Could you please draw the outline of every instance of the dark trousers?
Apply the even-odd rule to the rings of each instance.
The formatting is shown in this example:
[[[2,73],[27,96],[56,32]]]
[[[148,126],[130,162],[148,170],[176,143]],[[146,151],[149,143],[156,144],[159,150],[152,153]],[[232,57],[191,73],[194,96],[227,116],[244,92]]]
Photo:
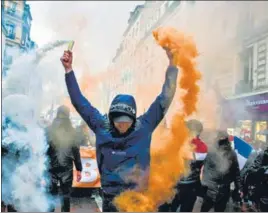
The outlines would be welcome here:
[[[59,195],[58,186],[58,182],[61,194],[61,212],[70,212],[70,204],[72,185],[72,173],[69,172],[65,174],[51,174],[51,175],[50,194],[55,197]],[[54,212],[55,210],[55,205],[52,205],[49,212]]]
[[[171,204],[165,204],[159,207],[159,212],[192,212],[194,205],[196,201],[198,192],[200,189],[200,184],[198,183],[192,183],[190,184],[182,184],[178,185],[177,189],[178,191],[173,200]]]
[[[267,201],[264,201],[261,199],[260,198],[259,204],[259,208],[261,212],[268,212],[268,201],[267,203],[268,199],[265,200]]]
[[[5,212],[6,209],[7,211],[8,212],[17,212],[15,209],[12,205],[7,205],[3,202],[1,202],[1,212]]]
[[[115,197],[115,195],[109,195],[103,192],[102,193],[103,202],[102,205],[102,212],[119,212],[115,206],[114,207],[113,201]]]
[[[212,190],[208,189],[207,190],[206,194],[203,199],[203,203],[201,207],[201,212],[209,212],[213,207],[215,212],[224,212],[226,208],[226,206],[229,200],[230,196],[230,186],[228,186],[221,189],[220,190],[220,191],[214,193],[214,190],[211,194],[210,191]]]

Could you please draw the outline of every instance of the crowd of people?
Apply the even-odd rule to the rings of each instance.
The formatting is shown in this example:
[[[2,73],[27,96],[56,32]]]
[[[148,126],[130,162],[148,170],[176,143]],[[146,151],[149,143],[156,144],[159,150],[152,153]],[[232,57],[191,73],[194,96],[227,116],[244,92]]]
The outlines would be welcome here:
[[[111,104],[108,115],[103,115],[81,94],[72,66],[73,55],[71,51],[65,51],[61,60],[66,73],[65,78],[68,91],[73,105],[84,121],[76,130],[72,125],[70,119],[70,111],[65,105],[58,108],[57,116],[49,126],[44,129],[49,146],[47,153],[49,160],[49,172],[50,176],[49,191],[51,195],[55,196],[59,185],[62,192],[62,211],[70,212],[70,195],[73,178],[73,163],[77,171],[75,179],[80,182],[82,167],[79,150],[79,146],[88,144],[88,127],[96,134],[96,139],[92,146],[96,146],[97,162],[101,179],[103,202],[102,212],[114,212],[119,211],[113,203],[114,198],[123,191],[137,189],[137,183],[125,181],[121,174],[130,175],[133,168],[137,165],[142,169],[141,178],[148,179],[148,169],[150,165],[150,149],[152,133],[163,119],[173,99],[176,89],[178,69],[173,63],[172,53],[165,48],[169,61],[165,81],[160,94],[142,116],[137,117],[135,99],[130,95],[121,94],[115,97]],[[236,152],[231,145],[227,132],[217,130],[214,144],[209,148],[201,138],[204,124],[196,120],[189,120],[186,124],[193,137],[191,142],[195,148],[193,156],[189,161],[190,165],[190,171],[188,175],[178,180],[177,193],[171,203],[165,203],[159,207],[159,212],[192,212],[198,196],[202,198],[201,212],[209,212],[213,207],[216,212],[224,212],[231,196],[233,203],[238,205],[240,210],[250,210],[245,208],[255,206],[254,211],[268,211],[268,147],[259,152],[253,152],[242,170],[240,171]],[[9,147],[2,147],[2,156],[17,157],[18,153],[10,153]],[[15,211],[11,203],[7,203],[9,211]],[[56,207],[52,205],[49,211],[54,211]]]

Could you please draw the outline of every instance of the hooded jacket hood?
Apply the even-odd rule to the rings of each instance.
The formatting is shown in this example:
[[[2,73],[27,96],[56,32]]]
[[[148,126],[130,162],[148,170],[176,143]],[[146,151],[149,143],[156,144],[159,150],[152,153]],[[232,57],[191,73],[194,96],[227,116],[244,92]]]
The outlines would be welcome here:
[[[130,95],[126,95],[122,94],[121,95],[117,95],[113,100],[110,107],[109,112],[109,118],[111,122],[115,117],[116,117],[119,115],[125,115],[130,116],[135,122],[136,118],[136,103],[134,97]]]
[[[231,150],[232,148],[229,140],[229,136],[227,132],[225,131],[219,131],[217,136],[217,140],[216,144],[217,148],[223,149],[226,150]]]
[[[110,107],[109,114],[108,116],[110,121],[111,126],[111,132],[114,137],[124,137],[131,133],[134,129],[136,121],[136,103],[134,97],[130,95],[126,95],[122,94],[121,95],[117,95],[113,100]],[[132,125],[125,134],[120,134],[116,128],[114,128],[113,119],[121,116],[124,115],[131,117],[129,118],[133,119],[133,121]]]

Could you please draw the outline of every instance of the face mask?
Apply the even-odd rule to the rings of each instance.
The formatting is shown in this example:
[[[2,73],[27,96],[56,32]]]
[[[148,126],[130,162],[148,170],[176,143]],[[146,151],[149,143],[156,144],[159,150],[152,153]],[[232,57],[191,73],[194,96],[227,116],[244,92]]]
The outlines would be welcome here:
[[[220,142],[218,143],[220,147],[221,146],[229,146],[230,145],[230,141],[229,143],[228,139],[223,139],[218,141]]]

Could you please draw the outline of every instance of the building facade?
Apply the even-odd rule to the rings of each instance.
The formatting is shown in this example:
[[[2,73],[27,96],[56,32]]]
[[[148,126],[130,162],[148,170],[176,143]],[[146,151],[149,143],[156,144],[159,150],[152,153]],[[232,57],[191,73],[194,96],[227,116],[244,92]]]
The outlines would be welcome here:
[[[266,11],[268,10],[268,2],[248,2],[247,7],[245,7],[243,12],[240,16],[241,18],[240,25],[242,25],[242,29],[237,36],[241,38],[240,48],[238,55],[239,66],[235,74],[236,83],[234,89],[234,94],[230,97],[228,97],[225,103],[226,106],[223,112],[223,123],[226,123],[229,131],[235,135],[241,136],[249,142],[253,143],[257,141],[267,145],[268,141],[267,135],[263,134],[268,128],[268,46],[268,16]],[[227,119],[229,113],[228,122],[225,122]],[[230,114],[233,115],[230,119]]]
[[[5,75],[10,66],[16,57],[17,57],[21,54],[37,47],[35,43],[31,39],[30,35],[31,29],[31,24],[32,18],[31,14],[30,7],[25,0],[21,1],[1,1],[2,11],[2,22],[7,30],[7,33],[5,43],[5,48],[3,58],[3,74]]]
[[[4,56],[5,52],[5,46],[6,42],[7,30],[4,24],[2,22],[1,26],[1,30],[2,42],[1,46],[2,50],[2,56]]]
[[[128,71],[131,81],[125,82],[115,74],[112,82],[124,88],[126,92],[134,94],[136,98],[139,114],[143,113],[149,106],[160,92],[162,84],[164,80],[164,75],[167,64],[167,59],[163,50],[156,44],[151,32],[159,26],[171,26],[193,36],[197,44],[200,55],[198,59],[198,65],[203,75],[201,85],[202,94],[208,94],[215,82],[219,88],[220,94],[228,101],[239,99],[239,96],[246,96],[250,97],[243,106],[239,105],[246,112],[247,104],[252,102],[256,105],[266,103],[263,99],[266,95],[258,95],[267,92],[267,33],[268,16],[266,11],[268,11],[267,2],[236,2],[220,1],[216,2],[192,1],[148,1],[143,5],[138,7],[139,9],[137,13],[131,13],[131,17],[135,14],[135,18],[137,25],[129,23],[128,30],[129,34],[125,33],[121,45],[113,62],[113,66],[115,70]],[[233,116],[232,123],[228,126],[225,118],[223,118],[223,108],[219,102],[214,98],[215,100],[209,102],[216,104],[213,108],[217,108],[212,116],[210,111],[206,106],[208,101],[200,101],[204,106],[200,108],[203,115],[200,115],[200,119],[204,121],[205,125],[215,128],[222,127],[222,123],[225,123],[225,128],[230,129],[243,120],[252,120],[252,129],[257,132],[259,128],[258,121],[263,125],[268,120],[264,116],[268,112],[256,113],[243,113],[255,118],[241,117]],[[117,92],[123,92],[119,90],[115,87],[113,90]],[[257,137],[255,133],[252,139]],[[254,93],[256,97],[254,102],[254,95]]]
[[[114,79],[112,81],[115,86],[110,90],[115,92],[111,96],[112,99],[117,93],[126,93],[135,95],[137,103],[138,114],[142,114],[148,107],[157,95],[161,88],[159,84],[159,77],[161,78],[160,82],[163,82],[163,77],[165,62],[165,58],[163,64],[161,60],[156,59],[159,54],[163,57],[163,51],[156,43],[152,35],[152,30],[159,26],[162,20],[166,18],[166,14],[169,13],[172,8],[174,9],[178,5],[177,1],[166,1],[162,2],[156,1],[147,1],[142,5],[137,6],[130,15],[128,27],[123,36],[123,40],[113,61],[112,71],[117,72],[121,72],[120,78],[118,75],[114,75]]]

